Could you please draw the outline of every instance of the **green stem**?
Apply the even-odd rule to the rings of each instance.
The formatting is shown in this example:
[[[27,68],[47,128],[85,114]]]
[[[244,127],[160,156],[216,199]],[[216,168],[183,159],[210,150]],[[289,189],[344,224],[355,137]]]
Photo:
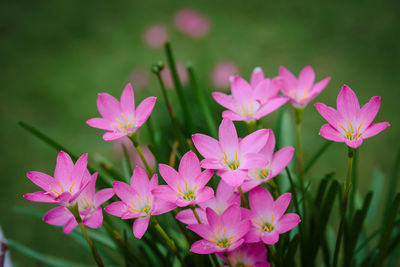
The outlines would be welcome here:
[[[274,249],[273,245],[268,245],[269,251],[268,249],[269,254],[268,252],[268,257],[272,259],[271,260],[275,263],[275,266],[278,266],[279,264],[279,263],[278,259],[276,255],[275,248]]]
[[[181,262],[182,266],[185,266],[183,259],[179,253],[179,252],[175,244],[175,243],[168,235],[158,222],[156,218],[152,216],[151,219],[152,224],[153,224],[156,229],[161,235],[174,254],[175,254],[179,261]]]
[[[140,147],[136,134],[136,132],[135,131],[132,135],[128,136],[129,138],[132,142],[140,157],[145,166],[147,173],[149,176],[150,178],[154,173],[154,172],[148,163]]]
[[[337,235],[335,248],[333,262],[332,267],[336,267],[338,263],[338,260],[341,243],[342,238],[344,230],[344,226],[346,217],[347,206],[349,193],[351,185],[352,168],[354,155],[354,149],[349,147],[348,148],[348,164],[346,180],[344,181],[343,188],[343,200],[341,212],[341,218],[338,233]]]
[[[198,223],[198,224],[202,224],[202,223],[198,214],[196,210],[194,205],[191,205],[190,207]]]
[[[272,188],[274,192],[275,197],[278,198],[279,196],[279,191],[277,183],[276,184],[274,180],[270,180],[269,182],[268,180],[268,183]]]
[[[304,191],[304,172],[303,153],[302,142],[301,131],[301,127],[303,111],[305,109],[299,108],[295,108],[296,122],[297,142],[297,153],[298,161],[299,175],[301,187]]]
[[[247,130],[249,135],[250,133],[251,135],[252,131],[253,133],[256,127],[256,121],[252,120],[254,121],[245,121]]]
[[[229,267],[233,267],[233,266],[228,256],[228,252],[224,252],[224,255],[226,259],[227,263]]]
[[[240,192],[242,202],[244,207],[247,208],[249,208],[249,203],[248,203],[244,193],[240,185],[238,188],[239,194]]]
[[[92,241],[88,235],[84,226],[81,218],[79,212],[78,204],[76,204],[73,206],[68,207],[68,208],[74,216],[88,244],[91,249],[92,255],[96,262],[99,267],[104,267],[104,265],[98,252],[93,241]]]

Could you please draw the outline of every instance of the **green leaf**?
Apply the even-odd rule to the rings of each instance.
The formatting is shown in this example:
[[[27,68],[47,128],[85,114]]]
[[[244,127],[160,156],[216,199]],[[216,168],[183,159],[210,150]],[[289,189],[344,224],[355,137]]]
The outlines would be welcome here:
[[[331,141],[325,141],[322,145],[315,153],[306,164],[305,166],[304,173],[306,174],[309,170],[315,163],[323,154],[330,146],[333,142]]]
[[[282,266],[293,266],[295,259],[296,252],[299,244],[299,240],[300,240],[299,234],[296,234],[290,242],[289,241],[288,251],[284,257],[282,264]]]
[[[123,144],[122,143],[122,148],[124,156],[123,161],[123,167],[125,175],[126,181],[129,181],[131,176],[132,176],[133,170],[132,168],[130,159],[127,147]]]
[[[394,196],[396,192],[398,177],[399,172],[400,168],[400,147],[397,152],[393,167],[392,167],[390,176],[390,180],[388,184],[387,198],[386,201],[387,209],[386,207],[384,218],[388,217],[390,204],[391,203]]]

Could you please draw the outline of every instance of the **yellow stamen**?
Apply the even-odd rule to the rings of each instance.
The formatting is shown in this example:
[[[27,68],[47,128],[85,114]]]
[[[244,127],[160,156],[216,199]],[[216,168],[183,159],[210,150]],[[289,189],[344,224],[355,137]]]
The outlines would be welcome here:
[[[140,200],[138,195],[136,193],[136,197],[140,205],[142,205],[141,201]]]
[[[72,189],[73,187],[76,182],[74,181],[71,186],[69,190],[72,195]]]
[[[361,127],[364,122],[365,121],[362,121],[357,130],[357,132],[359,132]]]
[[[146,199],[148,204],[151,204],[149,202],[149,198],[147,193],[146,195]]]
[[[60,193],[53,189],[50,190],[52,191],[57,194],[55,195],[58,196],[60,195]]]
[[[140,213],[140,211],[134,208],[131,208],[128,210],[132,210],[137,212]]]
[[[129,201],[132,205],[132,206],[136,208],[135,204],[130,200]]]
[[[185,180],[185,190],[188,191],[187,184],[187,180]]]
[[[350,125],[352,133],[354,131],[350,120],[349,119],[348,117],[349,126]]]
[[[181,192],[182,193],[181,189],[180,188],[178,183],[177,182],[177,187],[180,193]]]
[[[64,192],[61,182],[60,184],[61,192]]]
[[[219,234],[221,227],[221,225],[219,225],[217,233]]]

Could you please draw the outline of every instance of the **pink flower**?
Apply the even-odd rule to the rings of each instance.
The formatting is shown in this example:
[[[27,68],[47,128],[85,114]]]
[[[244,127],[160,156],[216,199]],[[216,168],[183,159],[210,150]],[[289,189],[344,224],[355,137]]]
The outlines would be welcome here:
[[[213,97],[219,104],[228,109],[222,113],[222,118],[228,118],[234,121],[249,121],[258,120],[276,110],[289,100],[286,98],[282,97],[278,94],[279,88],[276,83],[276,79],[273,80],[264,78],[264,74],[260,68],[256,68],[253,73],[250,84],[239,76],[234,76],[231,80],[231,87],[232,95],[227,95],[220,92],[212,92]]]
[[[35,202],[56,203],[65,206],[70,206],[75,204],[78,198],[87,185],[88,185],[92,178],[87,169],[87,154],[83,154],[76,162],[75,165],[67,153],[62,151],[58,154],[56,166],[54,173],[54,178],[44,173],[33,171],[27,173],[27,177],[35,184],[43,189],[43,191],[25,194],[23,197],[30,201]]]
[[[145,69],[139,68],[138,69],[134,69],[129,76],[129,80],[134,84],[135,88],[135,90],[141,90],[145,88],[149,83],[150,79],[149,71]]]
[[[120,157],[124,157],[122,147],[123,144],[127,149],[132,166],[136,166],[136,165],[144,169],[145,169],[145,166],[140,157],[138,153],[134,147],[132,143],[127,137],[122,137],[124,138],[116,139],[114,147]],[[144,145],[140,145],[140,147],[146,160],[151,168],[155,170],[155,158],[153,154],[150,149],[146,146]]]
[[[268,164],[262,167],[252,169],[248,171],[248,175],[246,179],[241,187],[243,192],[247,192],[259,185],[270,180],[275,177],[288,165],[292,158],[294,152],[294,148],[290,146],[285,147],[274,153],[275,145],[275,137],[273,131],[269,129],[268,141],[259,153],[265,156],[268,161]]]
[[[129,185],[123,182],[117,181],[113,182],[113,188],[115,193],[122,201],[115,202],[105,207],[105,211],[115,216],[121,217],[123,219],[130,219],[134,218],[136,219],[133,225],[133,232],[135,237],[140,239],[147,230],[151,214],[152,215],[159,215],[170,211],[177,206],[173,203],[164,201],[156,197],[152,194],[152,190],[158,187],[158,178],[156,174],[152,176],[150,182],[145,171],[141,167],[136,167],[134,171]]]
[[[265,245],[260,242],[258,243],[252,243],[244,244],[237,249],[228,253],[228,258],[233,267],[249,266],[260,267],[270,267],[270,265],[267,261],[267,251]],[[226,257],[222,254],[218,252],[218,255],[223,261],[227,263]]]
[[[300,220],[299,216],[294,213],[290,213],[284,214],[288,207],[291,199],[291,194],[289,193],[282,194],[275,202],[269,191],[262,187],[258,187],[249,192],[249,202],[251,210],[249,213],[249,217],[252,222],[252,226],[246,237],[246,243],[252,243],[261,241],[266,244],[274,244],[278,242],[280,234],[287,232],[296,227]]]
[[[206,209],[207,220],[209,224],[198,224],[188,225],[187,228],[193,231],[202,237],[203,239],[195,242],[191,247],[190,251],[199,254],[207,254],[219,252],[228,252],[234,250],[240,246],[244,241],[243,237],[248,231],[251,224],[249,220],[242,218],[241,207],[233,205],[223,212],[221,216],[209,208]]]
[[[226,89],[229,87],[230,83],[229,78],[234,75],[238,75],[239,71],[235,63],[233,62],[228,61],[224,62],[219,62],[213,69],[211,73],[211,81],[214,87],[218,89]]]
[[[333,108],[329,107],[322,103],[316,103],[315,106],[319,112],[328,122],[328,124],[323,125],[320,130],[319,134],[326,139],[337,142],[345,142],[350,148],[357,148],[362,144],[363,140],[372,137],[376,135],[391,125],[388,122],[372,123],[378,112],[380,107],[380,97],[376,96],[372,97],[369,102],[364,105],[361,109],[357,97],[350,87],[344,85],[341,90],[337,98],[337,111]]]
[[[171,72],[169,68],[170,67],[165,66],[160,73],[161,73],[161,77],[163,82],[164,82],[166,89],[170,89],[171,91],[174,87],[174,84]],[[178,74],[179,79],[182,85],[183,86],[187,85],[188,81],[188,74],[187,69],[182,63],[178,62],[177,62],[176,66]]]
[[[135,108],[134,92],[131,84],[127,84],[121,96],[121,100],[120,102],[112,96],[106,93],[102,93],[98,94],[97,104],[99,112],[103,118],[95,118],[87,120],[87,124],[92,127],[109,131],[102,136],[105,141],[111,141],[122,137],[131,135],[146,122],[154,107],[156,101],[156,97],[149,97],[142,101],[136,109]]]
[[[289,98],[294,107],[299,108],[303,108],[318,95],[320,94],[323,89],[327,86],[330,80],[330,77],[328,77],[319,82],[314,84],[315,75],[314,71],[311,66],[307,66],[302,69],[297,79],[290,71],[283,67],[280,67],[279,74],[281,79],[280,82],[281,89],[285,96]]]
[[[151,48],[158,48],[163,46],[168,40],[168,34],[167,30],[165,26],[161,24],[156,24],[146,28],[143,34],[142,39],[144,43],[145,44]]]
[[[265,129],[258,130],[247,136],[239,141],[235,127],[232,121],[228,119],[223,119],[219,127],[219,141],[218,141],[211,137],[201,134],[195,134],[192,136],[193,142],[200,154],[205,158],[201,162],[201,168],[214,169],[218,170],[217,174],[230,186],[237,187],[241,185],[246,177],[248,170],[264,166],[268,163],[264,156],[258,153],[268,140],[268,131]]]
[[[207,223],[206,212],[205,212],[207,208],[211,208],[220,215],[229,207],[232,205],[240,206],[240,194],[236,193],[235,192],[234,188],[228,185],[222,180],[220,180],[216,192],[216,196],[204,202],[199,204],[200,208],[196,208],[196,211],[199,216],[202,223]],[[191,209],[184,209],[177,214],[176,219],[186,224],[196,224],[198,223]]]
[[[195,39],[199,39],[205,36],[209,33],[210,29],[210,23],[209,19],[202,14],[198,12],[188,8],[184,8],[177,12],[174,16],[174,23],[178,30],[187,35]]]
[[[83,191],[80,195],[77,202],[79,210],[80,215],[82,219],[83,224],[91,228],[95,228],[96,229],[101,227],[103,223],[103,215],[101,205],[112,197],[114,193],[112,188],[102,189],[95,193],[95,186],[97,178],[97,173],[95,173],[89,184]],[[53,225],[64,225],[64,234],[69,234],[78,224],[74,216],[67,208],[63,206],[59,206],[48,211],[45,215],[43,219],[46,223]]]
[[[178,207],[184,207],[189,205],[193,205],[201,203],[210,199],[214,196],[213,188],[205,186],[211,178],[213,174],[213,170],[207,170],[201,171],[200,163],[195,153],[189,150],[181,159],[178,172],[170,166],[163,164],[159,164],[159,170],[161,175],[168,185],[163,185],[159,186],[152,191],[154,196],[167,201],[175,203]]]

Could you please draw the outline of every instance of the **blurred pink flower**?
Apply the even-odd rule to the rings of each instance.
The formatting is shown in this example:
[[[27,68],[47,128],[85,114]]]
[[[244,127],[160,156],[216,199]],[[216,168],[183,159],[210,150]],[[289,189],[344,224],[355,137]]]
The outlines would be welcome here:
[[[240,266],[249,267],[270,267],[270,265],[267,261],[267,251],[265,245],[261,242],[257,243],[252,243],[244,244],[237,249],[228,253],[228,258],[233,267],[242,267]],[[227,262],[226,257],[221,253],[217,253],[220,258],[225,262]]]
[[[171,90],[174,88],[174,84],[170,69],[168,68],[170,67],[165,66],[163,70],[161,72],[161,76],[162,80],[164,83],[166,88]],[[187,85],[188,81],[188,73],[187,69],[183,63],[177,62],[177,69],[179,78],[182,85],[183,86]]]
[[[235,63],[230,61],[223,61],[225,62],[220,62],[216,64],[211,73],[211,81],[214,87],[218,89],[228,89],[230,85],[230,81],[229,80],[231,76],[240,74],[239,73],[239,71]]]
[[[137,90],[141,90],[145,88],[149,83],[150,79],[149,71],[148,70],[139,68],[140,69],[134,69],[131,74],[130,73],[129,79],[131,83],[135,88]]]
[[[123,153],[122,146],[123,144],[125,146],[128,152],[129,156],[132,166],[136,166],[136,165],[144,169],[145,169],[145,166],[136,150],[133,145],[131,139],[130,141],[127,137],[123,137],[114,141],[114,147],[118,155],[118,156],[123,157]],[[140,147],[146,160],[151,168],[155,170],[155,158],[151,151],[148,147],[144,145],[140,145]]]
[[[161,24],[156,24],[150,26],[146,28],[143,34],[142,39],[144,43],[145,44],[151,48],[158,48],[163,46],[168,40],[168,34],[167,30],[165,26]]]
[[[203,38],[209,33],[211,24],[209,18],[202,14],[196,11],[189,8],[184,8],[175,13],[174,18],[174,23],[178,30],[192,38],[197,39]]]

